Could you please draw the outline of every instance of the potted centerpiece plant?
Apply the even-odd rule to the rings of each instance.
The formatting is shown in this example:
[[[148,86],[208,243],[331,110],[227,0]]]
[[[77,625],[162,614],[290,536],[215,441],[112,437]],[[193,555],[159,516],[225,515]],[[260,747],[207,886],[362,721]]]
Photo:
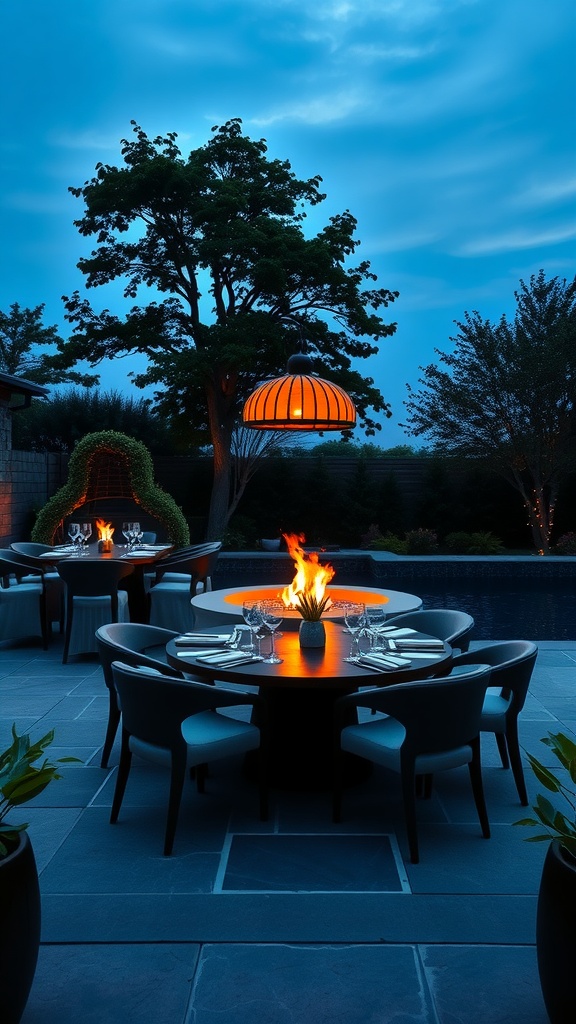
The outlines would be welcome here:
[[[8,819],[13,809],[31,800],[44,790],[52,780],[60,778],[56,766],[47,759],[36,765],[54,739],[54,731],[49,732],[33,744],[28,735],[19,736],[13,724],[11,745],[0,754],[0,994],[0,1016],[3,1024],[18,1024],[24,1011],[34,976],[39,948],[41,915],[38,876],[33,850],[27,833],[28,823],[15,823]],[[58,761],[76,761],[76,758],[66,757]]]
[[[528,837],[528,841],[537,842],[548,841],[550,845],[544,863],[538,898],[536,936],[538,967],[543,996],[551,1024],[570,1024],[575,1018],[576,1008],[576,744],[563,733],[550,734],[541,741],[550,748],[567,775],[565,782],[532,755],[528,754],[529,763],[540,784],[549,792],[561,797],[565,807],[565,813],[542,794],[538,794],[532,809],[536,816],[522,819],[515,824],[533,827],[544,827],[544,832]]]
[[[305,592],[298,594],[296,608],[303,620],[299,629],[299,639],[301,647],[325,647],[326,637],[324,624],[321,620],[322,614],[331,603],[328,594],[320,599],[309,593]]]

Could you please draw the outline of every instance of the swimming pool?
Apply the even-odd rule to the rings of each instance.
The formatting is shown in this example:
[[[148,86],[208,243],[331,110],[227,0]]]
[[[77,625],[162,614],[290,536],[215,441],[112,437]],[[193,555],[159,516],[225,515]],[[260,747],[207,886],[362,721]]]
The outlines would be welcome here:
[[[474,640],[518,639],[563,641],[576,639],[576,578],[572,575],[564,577],[525,575],[480,575],[475,578],[461,570],[459,579],[456,570],[450,575],[430,574],[430,562],[426,566],[425,573],[421,574],[415,564],[379,563],[377,579],[366,558],[342,560],[337,566],[337,578],[339,583],[360,586],[381,586],[386,589],[405,590],[421,597],[424,607],[457,608],[470,613],[475,619]],[[272,582],[289,583],[292,574],[290,561],[278,563],[276,559],[220,558],[213,584],[217,588],[266,584]]]

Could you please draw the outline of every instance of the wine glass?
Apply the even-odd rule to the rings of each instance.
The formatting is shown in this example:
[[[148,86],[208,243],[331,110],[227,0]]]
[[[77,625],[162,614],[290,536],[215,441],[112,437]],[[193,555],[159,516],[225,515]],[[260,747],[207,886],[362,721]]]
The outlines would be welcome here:
[[[126,547],[130,547],[129,546],[130,533],[132,528],[132,523],[125,521],[122,525],[122,533],[126,541]]]
[[[366,622],[365,603],[350,603],[345,606],[345,622],[349,632],[352,634],[352,641],[349,656],[343,659],[347,662],[355,663],[359,654],[359,639],[360,633]]]
[[[80,533],[82,540],[83,544],[87,546],[90,538],[92,534],[92,526],[90,522],[80,524]],[[86,554],[87,552],[87,548],[86,546]],[[84,553],[84,551],[81,552]]]
[[[270,632],[271,638],[271,648],[269,656],[263,659],[265,664],[280,664],[284,660],[277,656],[275,649],[275,632],[281,623],[283,618],[280,612],[282,609],[279,603],[275,601],[264,601],[261,605],[261,612],[263,623]]]
[[[256,601],[244,601],[242,613],[245,622],[248,626],[250,630],[250,644],[246,649],[254,654],[260,655],[260,642],[259,633],[260,629],[263,624],[263,618],[260,603]],[[258,637],[258,645],[253,641]]]
[[[80,524],[76,522],[70,522],[68,525],[68,534],[73,545],[75,545],[79,541],[80,535]]]
[[[366,606],[366,615],[371,648],[375,651],[380,651],[386,649],[386,643],[381,632],[386,620],[386,615],[382,605],[374,605],[370,606]]]

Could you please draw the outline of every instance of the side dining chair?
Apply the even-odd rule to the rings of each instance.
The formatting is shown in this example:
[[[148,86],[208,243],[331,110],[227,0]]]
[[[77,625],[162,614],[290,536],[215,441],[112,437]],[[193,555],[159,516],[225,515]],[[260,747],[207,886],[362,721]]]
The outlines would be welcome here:
[[[0,549],[0,641],[18,640],[38,636],[42,638],[44,650],[48,645],[48,632],[46,612],[46,591],[43,573],[34,569],[27,563],[22,561],[16,552],[10,549]]]
[[[119,582],[135,571],[130,562],[112,559],[108,560],[85,560],[80,558],[65,560],[59,563],[57,569],[66,585],[66,620],[63,664],[67,663],[70,654],[97,653],[98,649],[95,636],[96,628],[108,622],[129,621],[128,593],[119,589]]]
[[[344,696],[335,702],[335,758],[333,804],[333,821],[340,822],[343,784],[342,752],[348,752],[380,765],[400,775],[407,835],[411,863],[419,863],[419,852],[416,818],[416,779],[421,776],[431,776],[434,772],[468,765],[473,795],[484,838],[491,837],[483,790],[479,732],[482,707],[490,675],[490,666],[477,664],[464,673],[453,676],[367,689]],[[344,725],[352,709],[359,707],[379,712],[387,716],[356,724]]]
[[[518,735],[518,717],[524,706],[539,648],[532,642],[523,640],[499,641],[464,654],[456,655],[451,664],[451,673],[466,672],[471,663],[483,663],[491,666],[490,682],[483,705],[480,726],[481,732],[494,732],[503,768],[507,769],[511,766],[521,805],[526,807],[529,803],[526,788]]]
[[[101,759],[101,768],[107,768],[121,716],[112,671],[112,663],[119,660],[132,667],[148,667],[172,678],[184,679],[184,675],[165,663],[165,647],[169,640],[179,635],[176,632],[147,624],[127,622],[105,623],[94,632],[109,698],[109,706],[108,721]]]
[[[204,590],[211,590],[211,576],[222,546],[221,542],[211,542],[175,552],[156,563],[154,580],[149,590],[150,612],[150,623],[167,628],[174,628],[184,632],[194,628],[194,616],[191,605],[191,601],[198,591],[199,585]]]
[[[40,556],[53,550],[52,546],[34,542],[13,542],[10,546],[23,563],[30,565],[33,570],[42,574],[46,590],[46,616],[49,633],[54,622],[58,622],[60,633],[64,631],[65,588],[62,580],[58,573],[48,561]]]
[[[259,751],[260,820],[267,820],[268,812],[266,749],[265,704],[259,696],[197,682],[174,680],[148,667],[135,668],[114,661],[112,670],[122,716],[122,740],[120,760],[110,819],[111,824],[117,823],[131,767],[133,754],[170,769],[170,788],[164,840],[164,856],[172,854],[185,776],[194,767],[255,750]],[[243,722],[220,713],[220,709],[241,704],[252,705],[257,724]],[[204,773],[197,773],[197,790],[204,791]]]
[[[467,652],[474,627],[474,620],[472,616],[465,612],[453,609],[423,609],[418,611],[403,613],[386,618],[386,625],[392,625],[400,627],[409,627],[442,640],[462,652]]]

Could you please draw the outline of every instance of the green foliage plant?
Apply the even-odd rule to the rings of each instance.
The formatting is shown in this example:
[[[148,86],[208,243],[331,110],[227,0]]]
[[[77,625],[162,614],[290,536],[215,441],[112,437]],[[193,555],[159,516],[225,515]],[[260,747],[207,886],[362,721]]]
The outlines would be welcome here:
[[[437,535],[434,531],[421,528],[416,530],[407,532],[405,538],[407,549],[407,554],[412,555],[429,555],[437,553],[439,548]]]
[[[531,754],[527,755],[531,767],[538,781],[549,792],[561,796],[570,810],[567,814],[563,813],[544,795],[538,794],[532,808],[536,816],[522,819],[513,824],[531,827],[544,827],[546,832],[527,837],[527,842],[539,842],[558,839],[563,848],[576,860],[576,743],[562,733],[549,733],[547,737],[542,738],[541,742],[551,749],[561,766],[567,771],[571,785],[564,784],[554,773]]]
[[[490,532],[477,532],[469,533],[461,531],[448,534],[445,538],[443,545],[449,553],[465,555],[497,555],[503,551],[503,545],[499,538]]]
[[[321,619],[322,614],[328,606],[331,598],[326,594],[320,601],[311,594],[303,593],[298,596],[298,601],[296,609],[301,615],[303,620],[308,621],[317,621]]]
[[[14,807],[19,806],[33,799],[47,787],[52,780],[62,778],[55,765],[65,762],[77,762],[78,758],[70,757],[60,758],[53,764],[46,758],[39,767],[35,764],[42,756],[54,738],[54,730],[50,731],[32,745],[28,735],[18,736],[15,725],[12,725],[12,744],[0,754],[0,859],[8,855],[16,845],[18,834],[27,829],[29,823],[9,824],[6,819]]]
[[[51,544],[60,522],[85,502],[90,473],[91,462],[96,455],[103,452],[122,456],[125,461],[134,499],[145,511],[160,521],[166,529],[170,542],[179,547],[189,544],[189,528],[183,513],[172,497],[154,482],[152,458],[146,446],[141,442],[115,431],[102,431],[86,435],[76,446],[70,458],[67,483],[57,491],[40,512],[32,531],[32,541]]]
[[[554,553],[558,555],[576,555],[576,532],[569,532],[562,535],[558,540],[554,548]]]
[[[574,408],[576,401],[576,280],[548,279],[542,269],[515,292],[516,310],[513,321],[504,315],[495,323],[485,320],[479,312],[465,313],[463,322],[456,322],[458,333],[448,354],[437,351],[438,363],[422,368],[419,392],[408,386],[408,423],[403,425],[411,436],[425,436],[438,454],[476,459],[493,472],[505,478],[520,495],[537,553],[549,555],[553,516],[560,488],[576,467],[576,447],[573,434]]]

